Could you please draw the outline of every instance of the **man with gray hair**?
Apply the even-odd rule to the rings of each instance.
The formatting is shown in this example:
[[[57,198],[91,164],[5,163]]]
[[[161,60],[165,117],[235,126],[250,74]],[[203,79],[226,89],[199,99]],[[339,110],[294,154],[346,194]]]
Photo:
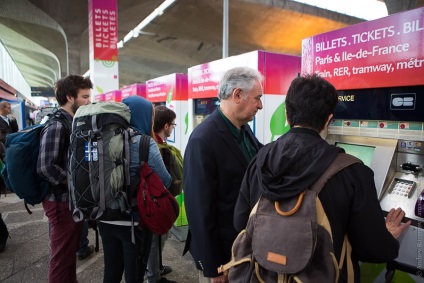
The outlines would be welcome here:
[[[218,96],[220,100],[220,104],[214,112],[203,122],[195,128],[189,139],[185,152],[183,170],[183,184],[185,196],[185,206],[189,224],[189,232],[184,252],[189,250],[199,271],[199,282],[228,282],[226,274],[219,274],[216,268],[230,260],[232,244],[238,234],[233,225],[233,212],[245,171],[250,161],[262,146],[256,138],[247,123],[253,120],[258,110],[262,109],[262,75],[256,70],[246,67],[238,67],[230,70],[225,73],[220,83]]]

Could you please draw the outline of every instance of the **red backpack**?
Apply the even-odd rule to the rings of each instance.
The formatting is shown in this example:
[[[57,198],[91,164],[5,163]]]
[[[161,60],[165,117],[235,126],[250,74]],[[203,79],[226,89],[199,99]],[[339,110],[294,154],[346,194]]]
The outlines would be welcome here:
[[[140,178],[140,181],[137,190],[137,204],[140,215],[140,224],[154,233],[158,235],[162,235],[168,232],[171,228],[179,214],[179,205],[175,198],[164,186],[160,178],[150,167],[147,162],[149,154],[150,137],[146,135],[142,135],[140,140],[139,149],[140,164],[138,169]]]

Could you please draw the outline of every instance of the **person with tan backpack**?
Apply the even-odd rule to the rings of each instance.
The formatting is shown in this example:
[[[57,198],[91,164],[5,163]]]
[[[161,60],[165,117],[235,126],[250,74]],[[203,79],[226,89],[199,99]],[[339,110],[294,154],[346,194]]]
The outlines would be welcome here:
[[[400,224],[405,214],[400,208],[391,210],[385,220],[377,198],[372,170],[357,159],[345,153],[343,149],[328,144],[319,134],[326,128],[331,120],[338,101],[338,95],[333,85],[317,75],[294,78],[286,97],[286,115],[291,129],[277,140],[263,147],[250,163],[242,183],[234,214],[234,224],[237,231],[241,231],[233,246],[233,260],[219,271],[229,270],[229,282],[306,282],[359,282],[359,262],[387,262],[398,257],[399,243],[397,239],[410,223]]]

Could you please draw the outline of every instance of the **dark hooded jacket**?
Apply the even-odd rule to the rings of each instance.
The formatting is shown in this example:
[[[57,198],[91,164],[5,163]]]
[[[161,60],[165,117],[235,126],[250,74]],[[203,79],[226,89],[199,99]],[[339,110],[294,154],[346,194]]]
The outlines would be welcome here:
[[[253,207],[262,195],[268,199],[275,201],[296,196],[314,183],[343,149],[330,145],[315,131],[304,128],[293,128],[275,142],[267,145],[259,151],[257,155],[251,162],[246,172],[235,208],[234,223],[236,230],[240,231],[246,227],[250,212]],[[356,163],[340,171],[329,180],[320,193],[319,196],[331,226],[335,253],[337,260],[339,260],[345,233],[347,234],[352,247],[352,259],[355,271],[355,282],[359,282],[359,269],[358,260],[365,262],[384,262],[392,260],[398,256],[399,243],[386,228],[382,211],[377,198],[373,170],[361,163]],[[339,282],[347,282],[346,270],[344,266]]]

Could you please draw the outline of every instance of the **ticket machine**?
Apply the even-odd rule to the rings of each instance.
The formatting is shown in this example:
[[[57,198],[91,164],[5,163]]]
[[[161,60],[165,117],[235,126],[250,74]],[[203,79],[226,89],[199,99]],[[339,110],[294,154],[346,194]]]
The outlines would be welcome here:
[[[144,84],[143,84],[138,83],[134,84],[123,87],[120,89],[121,93],[121,102],[124,98],[135,95],[140,96],[144,98],[146,98],[146,85]]]
[[[103,96],[101,96],[101,99],[103,99],[103,101],[120,101],[121,93],[121,91],[119,90],[115,90],[103,94]],[[94,99],[97,99],[97,95],[96,98]]]
[[[98,94],[94,96],[94,102],[98,102],[105,101],[105,94]]]
[[[424,51],[422,44],[424,37],[424,7],[372,21],[365,22],[338,30],[304,39],[302,43],[302,74],[317,73],[324,77],[337,88],[339,96],[339,102],[334,118],[329,127],[326,139],[329,143],[342,147],[349,153],[358,157],[373,170],[377,193],[383,213],[387,214],[391,208],[401,207],[406,213],[404,221],[412,220],[412,224],[399,239],[400,245],[399,255],[393,262],[377,265],[365,263],[361,264],[361,282],[423,282],[422,243],[423,236],[424,206],[419,206],[424,198],[420,196],[424,188],[423,176],[424,156],[424,79]]]
[[[156,105],[165,105],[176,113],[176,126],[173,131],[173,134],[168,138],[167,142],[180,150],[183,156],[188,139],[188,133],[187,94],[187,74],[174,73],[172,74],[149,80],[146,83],[146,98]],[[185,241],[188,233],[188,223],[185,211],[184,192],[176,197],[180,207],[180,214],[175,223],[171,229],[171,233],[178,239],[181,241]]]
[[[219,84],[224,73],[230,69],[236,67],[246,66],[257,70],[263,75],[264,79],[262,84],[263,88],[263,95],[262,99],[263,109],[257,113],[254,119],[249,124],[253,132],[260,142],[265,144],[273,141],[281,135],[285,133],[289,128],[285,118],[285,96],[292,80],[297,76],[300,71],[301,57],[268,52],[258,50],[246,53],[191,67],[188,70],[188,123],[190,132],[214,111],[219,102],[218,97]]]
[[[216,97],[212,97],[210,98],[200,98],[193,101],[194,105],[194,113],[193,128],[197,127],[200,123],[204,121],[216,108],[219,104],[219,99]]]
[[[176,113],[176,126],[171,137],[168,138],[167,142],[175,146],[184,154],[185,147],[187,143],[188,137],[187,112],[187,74],[174,73],[146,81],[146,99],[147,99],[156,105],[165,105]]]

